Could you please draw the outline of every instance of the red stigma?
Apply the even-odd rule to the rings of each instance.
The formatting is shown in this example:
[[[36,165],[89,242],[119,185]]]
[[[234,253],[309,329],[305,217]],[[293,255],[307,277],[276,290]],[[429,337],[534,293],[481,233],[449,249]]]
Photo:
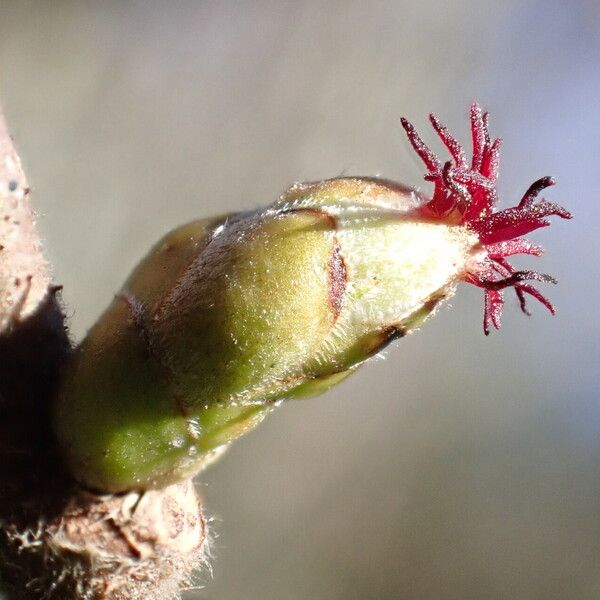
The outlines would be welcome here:
[[[505,258],[517,254],[540,255],[543,250],[522,237],[532,231],[551,224],[546,217],[554,215],[569,220],[572,215],[559,205],[537,198],[541,191],[555,183],[552,177],[543,177],[532,184],[516,206],[496,211],[497,198],[496,183],[498,177],[501,139],[491,140],[488,127],[488,112],[484,113],[478,103],[473,103],[470,110],[472,145],[472,158],[468,160],[462,146],[432,113],[429,117],[432,125],[453,160],[442,163],[420,137],[410,122],[402,117],[401,122],[414,149],[427,167],[426,180],[434,183],[433,197],[418,209],[424,216],[453,224],[466,226],[476,233],[488,255],[478,271],[465,273],[463,280],[484,289],[484,332],[488,336],[491,324],[498,330],[504,303],[503,289],[513,287],[522,311],[529,316],[525,296],[532,296],[554,314],[556,308],[529,281],[557,283],[552,277],[532,271],[516,271]]]

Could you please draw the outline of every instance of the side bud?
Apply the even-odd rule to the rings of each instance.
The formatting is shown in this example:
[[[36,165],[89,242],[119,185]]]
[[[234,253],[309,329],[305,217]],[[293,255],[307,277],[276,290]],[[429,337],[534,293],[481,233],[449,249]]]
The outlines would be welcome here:
[[[364,361],[382,350],[388,343],[419,326],[441,300],[453,293],[454,283],[466,274],[480,251],[477,238],[468,228],[418,216],[422,199],[410,189],[388,181],[374,179],[342,178],[294,186],[268,209],[191,223],[170,233],[152,249],[81,344],[59,394],[55,414],[56,432],[74,475],[87,487],[111,492],[158,487],[190,477],[216,457],[233,440],[257,425],[282,399],[318,395],[345,377]]]

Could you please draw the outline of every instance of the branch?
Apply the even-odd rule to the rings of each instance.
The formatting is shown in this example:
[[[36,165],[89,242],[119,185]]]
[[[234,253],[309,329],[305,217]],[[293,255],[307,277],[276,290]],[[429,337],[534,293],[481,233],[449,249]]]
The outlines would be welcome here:
[[[178,597],[179,587],[202,562],[206,528],[198,497],[191,481],[143,494],[97,495],[80,488],[64,470],[52,436],[52,399],[63,368],[74,354],[65,326],[59,295],[60,287],[52,285],[49,265],[43,254],[36,228],[36,219],[29,202],[29,188],[4,120],[0,114],[0,482],[0,580],[10,600],[60,599],[113,600]]]
[[[35,224],[35,216],[28,203],[29,188],[20,161],[7,130],[4,118],[0,114],[0,335],[8,333],[20,321],[24,321],[34,313],[44,301],[49,289],[50,279],[48,264],[43,255]]]

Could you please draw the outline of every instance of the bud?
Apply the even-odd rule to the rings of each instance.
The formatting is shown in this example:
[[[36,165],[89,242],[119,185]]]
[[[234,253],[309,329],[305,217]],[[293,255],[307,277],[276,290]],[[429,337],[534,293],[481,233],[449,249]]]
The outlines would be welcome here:
[[[517,253],[539,254],[540,250],[519,236],[545,224],[545,215],[570,216],[563,209],[547,202],[534,202],[537,193],[552,182],[548,178],[535,183],[517,207],[494,213],[499,141],[490,142],[486,117],[475,104],[472,110],[474,157],[468,166],[462,149],[433,116],[432,123],[455,159],[443,166],[404,119],[403,123],[412,144],[428,167],[427,179],[435,182],[433,199],[426,199],[410,188],[383,179],[350,177],[295,185],[269,208],[191,223],[171,232],[150,251],[80,346],[66,376],[56,407],[56,432],[74,476],[90,488],[113,492],[158,487],[192,476],[222,452],[230,442],[257,425],[282,399],[305,397],[321,393],[350,374],[362,362],[381,351],[388,344],[419,326],[463,279],[485,289],[485,329],[500,323],[503,287],[513,286],[525,310],[525,293],[554,308],[527,280],[551,281],[548,276],[513,270],[504,257]]]

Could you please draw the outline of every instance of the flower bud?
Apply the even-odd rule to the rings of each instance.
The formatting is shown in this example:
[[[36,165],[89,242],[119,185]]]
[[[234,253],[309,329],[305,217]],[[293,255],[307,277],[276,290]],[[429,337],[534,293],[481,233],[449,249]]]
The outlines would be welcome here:
[[[90,488],[113,492],[162,486],[191,476],[216,457],[233,440],[254,427],[283,399],[318,395],[350,374],[359,364],[382,350],[388,343],[418,327],[444,298],[452,294],[459,279],[486,287],[486,307],[498,322],[502,288],[512,284],[520,293],[540,294],[522,281],[531,277],[512,271],[499,282],[490,277],[495,264],[504,265],[497,227],[515,227],[519,214],[509,224],[484,221],[497,215],[479,191],[485,176],[474,177],[455,147],[458,162],[454,171],[435,163],[409,123],[404,122],[414,147],[429,161],[428,178],[436,182],[436,194],[430,201],[403,185],[375,178],[343,178],[295,185],[269,208],[191,223],[168,233],[141,262],[78,349],[64,381],[56,407],[56,432],[74,476]],[[497,158],[486,156],[485,136],[479,151],[486,169]],[[477,201],[480,209],[475,219],[468,210]]]

